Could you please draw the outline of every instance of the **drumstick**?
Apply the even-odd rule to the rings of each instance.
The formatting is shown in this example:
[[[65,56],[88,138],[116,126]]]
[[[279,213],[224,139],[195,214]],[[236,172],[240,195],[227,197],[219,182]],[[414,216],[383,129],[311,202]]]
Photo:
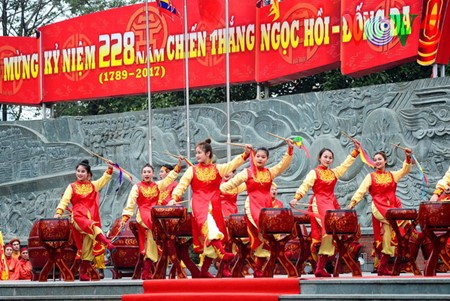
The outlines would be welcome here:
[[[294,206],[294,207],[298,205],[305,206],[303,207],[308,207],[312,206],[312,204],[298,203]]]
[[[166,151],[163,152],[163,153],[169,156],[176,158],[180,157],[179,156],[172,154]]]
[[[346,137],[352,141],[356,140],[344,132],[342,131],[341,130],[341,134]]]
[[[176,204],[180,204],[189,202],[191,200],[184,200],[186,201],[176,202]]]
[[[401,149],[405,151],[410,151],[410,149],[403,147],[401,147],[399,143],[397,144],[392,144],[391,142],[391,145],[397,148]]]
[[[242,147],[246,148],[246,145],[245,144],[237,143],[225,142],[228,144],[233,146]]]
[[[285,138],[275,134],[269,132],[265,132],[268,134],[282,140],[287,141],[290,139]]]
[[[105,158],[94,152],[89,150],[89,151],[91,154],[92,155],[104,161],[109,164],[111,161]]]

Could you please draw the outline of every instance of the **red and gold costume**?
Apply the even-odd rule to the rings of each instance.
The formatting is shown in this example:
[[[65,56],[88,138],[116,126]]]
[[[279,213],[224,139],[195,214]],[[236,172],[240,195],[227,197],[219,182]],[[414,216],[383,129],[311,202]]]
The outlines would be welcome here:
[[[238,213],[237,200],[239,193],[240,193],[246,190],[246,185],[243,183],[237,187],[227,192],[221,192],[220,197],[223,215],[225,217],[227,217],[232,214],[236,214]],[[227,182],[228,181],[223,181],[222,184]]]
[[[19,276],[19,280],[31,280],[32,278],[32,272],[31,274],[32,267],[30,261],[22,258],[20,259],[19,260],[20,269]]]
[[[396,196],[396,190],[398,181],[408,173],[411,169],[410,158],[407,158],[404,162],[402,167],[400,170],[391,172],[378,170],[366,176],[358,189],[353,196],[350,206],[353,207],[362,200],[365,194],[369,192],[372,198],[372,208],[374,233],[374,237],[380,237],[381,225],[382,225],[384,232],[383,236],[382,253],[392,256],[394,255],[394,248],[391,244],[391,234],[392,230],[390,224],[385,218],[387,209],[392,208],[401,208],[402,206],[400,201]]]
[[[275,208],[282,208],[284,207],[284,203],[280,200],[276,199],[272,199],[272,207]]]
[[[82,182],[78,180],[67,187],[59,204],[56,211],[57,214],[62,214],[69,204],[72,204],[72,224],[77,231],[82,234],[82,240],[81,259],[83,260],[90,261],[94,260],[93,247],[96,237],[100,234],[104,237],[103,232],[100,227],[100,214],[98,198],[99,198],[99,191],[111,180],[113,170],[109,167],[100,179],[93,181],[84,181]]]
[[[172,198],[172,193],[178,183],[177,181],[173,181],[172,183],[168,185],[165,189],[160,190],[159,199],[158,205],[167,205],[168,203]],[[178,172],[179,174],[179,171]]]
[[[319,166],[308,173],[303,182],[297,190],[294,198],[299,200],[312,188],[313,194],[309,202],[309,207],[308,211],[312,212],[311,219],[311,233],[314,243],[321,241],[321,245],[318,253],[325,255],[334,255],[335,250],[331,235],[327,235],[322,224],[327,210],[341,209],[334,193],[334,191],[337,181],[350,167],[354,162],[359,153],[357,150],[353,150],[352,154],[348,155],[344,162],[336,168],[330,169],[322,165]]]
[[[20,265],[19,260],[11,256],[10,257],[6,257],[6,262],[8,269],[9,276],[8,280],[19,280],[20,270]]]
[[[122,213],[122,220],[125,222],[133,215],[137,204],[136,222],[142,227],[147,230],[146,233],[146,239],[145,246],[140,246],[140,248],[144,247],[141,252],[145,253],[144,259],[150,258],[155,263],[158,259],[158,249],[156,243],[153,238],[152,231],[152,223],[151,210],[153,206],[159,205],[160,195],[160,191],[165,190],[176,179],[181,168],[177,165],[174,170],[169,173],[163,180],[155,182],[148,182],[142,181],[134,185],[131,190],[125,207]]]
[[[243,183],[246,183],[248,196],[245,202],[245,211],[250,238],[251,247],[255,252],[255,256],[260,257],[269,257],[270,253],[264,246],[262,236],[259,232],[259,216],[262,208],[272,208],[272,197],[270,191],[272,185],[272,181],[285,170],[291,164],[293,152],[293,147],[289,147],[287,152],[278,164],[270,168],[262,167],[264,168],[254,167],[258,170],[256,171],[252,168],[245,169],[239,173],[227,182],[222,184],[220,188],[222,192],[227,192],[237,187]]]
[[[449,168],[442,179],[438,181],[435,191],[432,193],[440,196],[439,200],[444,200],[449,198],[447,197],[441,197],[444,191],[448,190],[450,187],[450,166]]]
[[[227,233],[223,216],[220,197],[220,186],[223,176],[234,170],[243,164],[248,157],[245,153],[234,158],[231,162],[224,164],[204,164],[202,163],[189,167],[180,180],[179,183],[172,193],[172,198],[178,202],[187,188],[191,184],[192,194],[192,212],[194,221],[193,226],[194,251],[198,253],[204,252],[204,255],[210,258],[217,258],[216,251],[210,245],[211,241],[216,240],[227,240]]]

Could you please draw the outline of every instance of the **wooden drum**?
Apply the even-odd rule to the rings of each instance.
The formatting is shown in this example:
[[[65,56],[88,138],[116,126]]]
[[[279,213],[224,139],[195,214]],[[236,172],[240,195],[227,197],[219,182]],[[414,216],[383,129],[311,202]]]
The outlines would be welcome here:
[[[174,226],[174,234],[178,237],[185,237],[192,236],[192,213],[188,212],[185,217],[181,218],[180,220],[174,219],[169,220],[170,222],[174,222],[178,223]]]
[[[53,276],[56,276],[60,274],[65,281],[73,281],[73,276],[67,266],[72,265],[75,259],[76,252],[76,248],[71,237],[71,227],[69,219],[48,218],[39,220],[34,223],[29,235],[28,242],[29,255],[33,275],[32,280],[46,281],[54,263],[58,269],[58,273]]]
[[[389,220],[414,220],[416,219],[418,214],[416,209],[396,208],[392,208],[394,209],[388,209],[386,213],[386,219]]]
[[[244,238],[248,237],[247,224],[245,218],[245,214],[232,214],[229,216],[228,223],[228,228],[230,235],[230,237],[239,238]]]
[[[178,219],[185,218],[187,212],[185,207],[181,206],[153,206],[151,210],[152,218],[153,219],[171,219],[173,218]]]
[[[45,244],[49,244],[53,247],[55,243],[60,243],[60,244],[68,242],[71,235],[71,228],[69,219],[50,218],[46,219],[40,219],[38,222],[38,228],[39,238],[41,242]]]
[[[426,228],[433,231],[447,231],[450,227],[450,202],[425,202],[420,204],[419,209],[419,223],[422,229]]]
[[[357,214],[355,210],[338,209],[340,210],[326,210],[324,225],[325,223],[325,230],[327,234],[355,234],[358,230],[359,227],[358,224]]]
[[[181,206],[154,206],[151,210],[152,219],[154,224],[153,231],[155,240],[164,239],[165,235],[171,235],[175,233],[178,227],[178,223],[183,219],[187,219],[186,218],[187,211],[185,207]]]
[[[307,214],[299,212],[295,212],[294,215],[294,219],[297,224],[310,224],[311,222],[310,216]]]
[[[260,231],[267,234],[291,234],[295,222],[294,220],[294,216],[290,208],[262,208],[259,219],[259,223]]]
[[[118,275],[113,275],[114,279],[121,278],[123,274],[131,273],[133,270],[138,260],[139,256],[139,249],[138,242],[131,228],[132,226],[136,227],[136,223],[135,219],[132,219],[124,225],[123,229],[120,228],[121,224],[121,218],[117,218],[114,222],[109,232],[108,238],[112,240],[116,248],[115,252],[111,253],[111,260],[115,269],[118,273]]]
[[[28,241],[28,248],[30,261],[32,268],[32,280],[35,281],[39,279],[40,273],[48,260],[49,254],[45,246],[47,246],[47,243],[44,244],[40,237],[42,234],[40,234],[39,228],[40,220],[34,222],[29,234]],[[69,239],[68,243],[64,247],[61,254],[62,258],[68,266],[72,265],[75,259],[76,253],[76,247],[72,239]],[[43,234],[44,238],[47,239],[52,235]],[[62,231],[66,233],[66,230]],[[62,235],[65,236],[66,234]]]
[[[439,257],[445,262],[450,261],[450,256],[447,255],[446,248],[446,243],[450,237],[450,202],[426,202],[419,205],[419,223],[424,234],[432,243],[432,249],[424,269],[424,276],[435,276]]]

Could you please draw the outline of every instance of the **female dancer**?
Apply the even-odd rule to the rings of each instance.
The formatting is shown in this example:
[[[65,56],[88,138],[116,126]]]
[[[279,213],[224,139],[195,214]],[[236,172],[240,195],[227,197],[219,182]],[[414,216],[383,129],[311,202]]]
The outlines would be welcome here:
[[[432,202],[440,200],[445,199],[448,197],[448,190],[450,186],[450,168],[449,168],[442,179],[438,181],[435,191],[434,191],[432,196],[430,199]],[[445,193],[445,194],[442,193],[446,192]]]
[[[254,273],[254,277],[262,277],[263,273],[263,267],[270,254],[259,230],[259,216],[262,208],[272,208],[272,203],[271,188],[273,179],[282,173],[288,167],[292,160],[293,150],[293,144],[292,140],[288,139],[288,150],[280,162],[276,165],[270,168],[265,167],[269,157],[269,151],[265,148],[258,148],[255,153],[251,167],[244,170],[239,173],[233,178],[227,182],[221,185],[221,191],[225,193],[237,187],[243,183],[246,183],[248,196],[245,202],[245,210],[247,226],[249,232],[251,247],[256,258],[256,264]]]
[[[237,214],[238,212],[237,200],[239,194],[246,190],[246,185],[243,183],[238,187],[227,192],[226,193],[222,192],[220,194],[221,205],[224,218],[228,218],[232,214]],[[223,263],[222,277],[231,277],[231,272],[230,268],[231,262]],[[222,180],[222,184],[227,182],[231,179],[236,175],[236,170],[234,170],[224,176]],[[232,252],[232,244],[229,240],[225,245],[225,250],[228,252]]]
[[[99,190],[103,188],[112,178],[113,168],[111,164],[108,164],[108,168],[100,179],[94,181],[90,181],[91,171],[91,167],[88,160],[82,160],[76,167],[76,176],[77,180],[73,183],[69,184],[62,197],[56,210],[55,218],[61,218],[62,214],[69,204],[72,203],[72,221],[74,228],[83,236],[81,254],[80,281],[89,281],[92,279],[87,271],[92,269],[91,261],[94,259],[93,250],[93,245],[95,241],[102,243],[106,246],[109,251],[113,251],[115,247],[104,235],[99,225],[100,218],[99,205],[98,207]]]
[[[406,158],[401,169],[397,171],[390,172],[385,170],[387,159],[386,155],[383,151],[378,152],[374,155],[375,171],[366,176],[359,188],[354,194],[348,208],[353,208],[357,203],[361,201],[366,193],[369,192],[372,198],[372,220],[374,231],[374,237],[381,237],[381,224],[384,231],[382,237],[382,254],[377,271],[379,276],[384,275],[392,275],[387,266],[390,256],[394,256],[394,248],[391,244],[391,227],[389,223],[386,219],[386,211],[390,208],[401,208],[401,202],[396,196],[396,190],[398,181],[408,173],[411,169],[411,150],[405,149]]]
[[[158,259],[158,248],[152,234],[152,228],[151,207],[158,205],[160,192],[165,190],[177,178],[178,174],[181,170],[181,158],[179,158],[178,163],[173,170],[169,172],[167,176],[162,180],[157,182],[152,181],[154,174],[154,168],[149,164],[145,164],[141,171],[142,181],[134,185],[131,190],[125,207],[122,214],[122,223],[126,223],[133,214],[137,204],[138,208],[136,215],[136,222],[142,227],[139,231],[139,235],[146,238],[145,242],[143,245],[144,261],[143,271],[141,278],[144,280],[153,278],[151,270],[152,266],[152,262],[156,262]]]
[[[319,166],[308,173],[303,182],[297,190],[293,200],[289,204],[295,206],[311,187],[314,195],[310,198],[308,211],[312,212],[311,219],[311,234],[313,238],[313,244],[320,242],[320,247],[318,253],[318,260],[315,275],[317,277],[332,277],[324,268],[328,260],[328,257],[334,255],[335,251],[332,235],[327,235],[324,228],[323,223],[326,211],[329,210],[341,209],[334,193],[334,189],[338,180],[350,167],[354,162],[359,153],[360,144],[357,140],[353,140],[355,147],[351,153],[340,166],[332,169],[329,168],[334,160],[334,154],[329,148],[324,148],[320,151],[318,156]]]
[[[224,217],[227,217],[232,214],[238,214],[237,199],[239,194],[246,190],[246,186],[244,183],[234,189],[230,191],[226,192],[221,192],[220,196],[223,214]],[[233,171],[227,174],[223,177],[222,184],[227,182],[235,176],[237,170],[233,170]]]
[[[198,253],[204,252],[205,258],[201,270],[201,276],[205,278],[213,277],[209,272],[209,268],[214,258],[218,257],[227,262],[233,259],[233,254],[225,251],[223,241],[227,242],[227,233],[223,216],[220,199],[220,184],[224,175],[237,168],[243,164],[248,157],[251,149],[251,145],[246,145],[246,149],[244,153],[234,158],[231,162],[224,164],[219,164],[211,163],[213,156],[213,152],[210,138],[204,141],[199,143],[195,146],[197,164],[188,168],[180,180],[179,183],[172,193],[172,199],[169,203],[169,206],[180,200],[186,189],[191,185],[192,193],[192,211],[195,222],[193,226],[194,251]]]

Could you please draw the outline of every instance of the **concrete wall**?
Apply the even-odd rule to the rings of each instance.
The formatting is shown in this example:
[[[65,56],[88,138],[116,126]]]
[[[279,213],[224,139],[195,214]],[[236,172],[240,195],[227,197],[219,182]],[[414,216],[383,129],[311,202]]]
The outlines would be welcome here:
[[[424,187],[416,167],[398,184],[398,194],[405,207],[417,207],[421,199],[429,197],[437,181],[449,167],[450,147],[450,77],[326,92],[294,95],[260,101],[250,101],[231,103],[232,141],[270,148],[270,163],[278,162],[286,149],[285,143],[267,134],[271,132],[281,136],[301,135],[305,140],[305,144],[312,156],[309,160],[302,151],[296,150],[293,162],[287,171],[276,180],[282,200],[287,204],[308,171],[316,166],[318,152],[323,147],[328,147],[335,151],[335,165],[343,161],[352,148],[352,143],[342,135],[341,130],[359,139],[370,155],[379,150],[383,150],[389,155],[389,169],[399,169],[404,159],[403,151],[393,148],[391,144],[396,143],[412,148],[429,179],[429,184]],[[147,160],[147,132],[148,116],[146,111],[117,114],[81,117],[67,117],[37,121],[9,122],[0,122],[0,228],[6,239],[17,236],[26,241],[32,224],[36,219],[52,217],[60,197],[67,185],[75,179],[75,166],[81,159],[88,158],[94,166],[96,179],[105,170],[105,164],[89,154],[89,149],[112,160],[133,174],[135,179],[139,179],[140,169]],[[165,155],[165,151],[175,154],[186,154],[186,142],[185,113],[183,107],[153,111],[153,162],[157,173],[162,163],[175,163],[174,159]],[[219,162],[226,162],[226,104],[211,105],[191,106],[191,154],[195,143],[208,137],[213,139],[213,148]],[[131,186],[127,178],[117,193],[118,173],[101,194],[101,209],[104,229],[108,230],[113,221],[120,216]],[[342,206],[348,205],[352,195],[370,169],[358,159],[337,185],[336,194]],[[365,227],[370,227],[370,201],[367,197],[357,208],[361,224]],[[233,146],[233,156],[243,152],[241,148]]]

